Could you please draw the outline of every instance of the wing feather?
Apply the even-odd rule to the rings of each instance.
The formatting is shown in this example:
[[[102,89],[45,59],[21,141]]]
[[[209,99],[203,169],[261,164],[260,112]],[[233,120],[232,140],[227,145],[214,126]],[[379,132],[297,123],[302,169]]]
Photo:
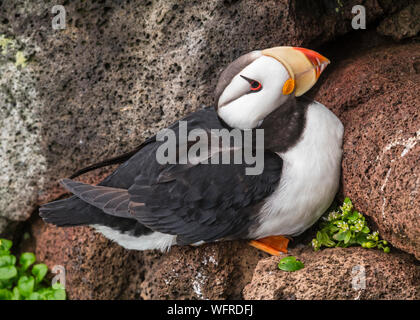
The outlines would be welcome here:
[[[132,218],[128,210],[129,198],[128,190],[102,186],[95,186],[68,179],[62,179],[61,182],[65,188],[82,200],[102,210],[107,214],[119,217],[126,217]]]

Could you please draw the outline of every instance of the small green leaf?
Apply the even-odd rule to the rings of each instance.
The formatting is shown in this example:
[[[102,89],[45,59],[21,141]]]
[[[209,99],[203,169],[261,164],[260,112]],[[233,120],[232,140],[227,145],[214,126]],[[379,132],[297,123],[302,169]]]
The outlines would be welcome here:
[[[22,276],[18,281],[18,288],[21,295],[25,297],[29,297],[32,292],[33,292],[35,284],[35,281],[34,277],[30,276]]]
[[[66,294],[64,289],[56,289],[53,294],[54,300],[66,300]]]
[[[10,265],[6,266],[0,267],[0,280],[8,280],[13,278],[17,275],[17,271],[16,267],[12,265]]]
[[[327,247],[333,247],[335,244],[335,242],[331,240],[327,233],[325,232],[323,232],[322,235],[322,241],[323,245],[325,245]]]
[[[364,243],[363,243],[362,247],[367,248],[373,248],[377,245],[373,242],[369,241]]]
[[[10,290],[4,289],[0,289],[0,300],[11,300],[12,296],[12,292]]]
[[[284,271],[293,272],[301,269],[304,268],[304,264],[302,262],[298,261],[291,263],[279,264],[279,269],[283,270]]]
[[[12,291],[12,295],[11,300],[20,300],[21,298],[21,297],[18,287],[14,287]]]
[[[27,252],[26,253],[22,253],[22,254],[20,257],[19,262],[22,267],[23,271],[26,271],[36,260],[35,254]]]
[[[6,239],[2,239],[1,237],[0,242],[0,250],[10,250],[10,249],[12,246],[12,241]]]
[[[43,264],[35,264],[32,269],[32,273],[35,277],[36,283],[40,283],[44,278],[46,275],[48,271],[48,269],[47,265]]]
[[[0,279],[0,289],[11,289],[13,284],[13,280],[16,278],[12,278],[10,279]]]
[[[333,238],[338,241],[344,241],[344,240],[349,232],[350,231],[346,231],[344,232],[340,232],[334,235]]]
[[[288,256],[280,260],[279,265],[278,263],[278,268],[284,271],[293,272],[301,269],[304,268],[304,264],[300,261],[296,260],[296,258],[292,256]]]
[[[28,296],[27,300],[42,300],[42,299],[41,295],[37,292],[33,292]]]
[[[366,234],[370,232],[370,230],[366,225],[362,230],[362,232]]]
[[[10,254],[6,255],[0,256],[0,267],[11,265],[14,266],[16,262],[16,257],[13,255]]]
[[[52,288],[48,288],[44,290],[44,291],[40,293],[43,299],[48,300],[56,300],[54,296],[54,291],[56,291]]]
[[[332,233],[334,233],[338,231],[339,229],[337,226],[333,225],[332,224],[329,228],[329,231]]]
[[[38,295],[39,293],[41,298],[43,300],[48,300],[48,295],[52,295],[53,294],[53,290],[50,286],[50,288],[42,288],[38,290],[37,291]]]
[[[322,243],[322,236],[321,231],[318,231],[316,235],[316,239],[321,245]]]
[[[349,243],[352,235],[350,231],[348,231],[347,230],[346,235],[344,239],[344,243],[347,244]]]
[[[9,254],[10,253],[10,249],[12,246],[12,241],[5,239],[0,239],[0,256]]]
[[[363,233],[357,233],[356,240],[357,243],[361,245],[366,242],[367,242],[367,235]]]
[[[350,222],[354,222],[359,219],[359,216],[357,211],[354,211],[348,218],[348,219]]]
[[[352,205],[352,203],[349,197],[347,197],[344,199],[344,203],[347,204]]]
[[[286,257],[282,259],[281,259],[279,263],[292,263],[296,261],[296,257],[292,256],[288,256]]]
[[[57,282],[52,285],[52,289],[56,290],[63,289],[63,290],[65,289],[63,285],[59,282]]]

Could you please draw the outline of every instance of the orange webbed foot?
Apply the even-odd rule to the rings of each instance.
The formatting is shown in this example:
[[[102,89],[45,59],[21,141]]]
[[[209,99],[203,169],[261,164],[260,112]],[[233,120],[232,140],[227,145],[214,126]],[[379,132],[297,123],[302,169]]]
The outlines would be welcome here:
[[[290,240],[287,238],[283,236],[270,236],[268,237],[267,237],[255,240],[252,240],[248,243],[252,246],[263,251],[272,255],[276,255],[276,256],[280,255],[280,252],[285,253],[289,252],[287,250],[288,244]]]

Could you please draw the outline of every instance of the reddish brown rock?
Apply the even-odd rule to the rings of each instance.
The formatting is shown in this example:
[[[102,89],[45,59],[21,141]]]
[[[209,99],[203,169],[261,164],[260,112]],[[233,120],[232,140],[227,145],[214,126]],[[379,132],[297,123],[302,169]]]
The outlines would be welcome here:
[[[419,270],[415,260],[407,254],[393,252],[387,255],[381,251],[358,248],[330,249],[315,252],[308,246],[298,245],[288,252],[304,262],[305,268],[293,273],[284,272],[277,269],[277,264],[281,257],[270,257],[249,246],[244,242],[227,242],[197,247],[174,247],[169,253],[128,251],[109,241],[89,228],[85,227],[61,229],[46,225],[40,219],[31,226],[36,245],[35,253],[40,261],[45,261],[51,269],[54,265],[62,265],[66,271],[66,289],[69,299],[270,299],[420,299],[418,290],[420,285]],[[357,291],[352,288],[353,277],[358,271],[352,271],[354,266],[363,266],[366,276],[366,289]]]
[[[408,44],[374,48],[366,52],[349,51],[350,58],[333,60],[334,64],[314,98],[329,107],[344,122],[345,132],[343,148],[344,152],[342,168],[342,194],[351,198],[358,209],[371,218],[383,237],[399,248],[420,258],[420,99],[420,43]]]
[[[263,259],[258,263],[251,282],[244,288],[244,299],[250,299],[355,299],[420,299],[420,269],[414,265],[414,259],[407,254],[395,253],[386,254],[381,251],[361,248],[336,248],[313,252],[311,248],[306,247],[289,252],[304,263],[304,268],[294,272],[286,272],[278,269],[277,264],[280,258],[274,257]]]
[[[168,253],[162,255],[148,254],[145,260],[145,271],[144,279],[139,287],[135,285],[129,286],[126,298],[131,298],[130,289],[140,290],[142,299],[242,299],[242,289],[251,279],[252,274],[258,261],[268,255],[251,247],[245,242],[225,242],[220,244],[205,245],[200,247],[175,247]]]
[[[163,254],[156,251],[129,251],[108,240],[88,227],[66,228],[56,228],[37,219],[30,228],[36,243],[34,247],[38,260],[44,262],[51,268],[57,265],[64,266],[66,273],[66,288],[69,299],[225,299],[230,298],[237,299],[242,298],[242,289],[250,281],[254,269],[259,260],[268,256],[251,247],[244,242],[226,242],[222,244],[205,245],[200,247],[175,247],[168,253]],[[26,246],[25,250],[33,249]]]
[[[66,228],[57,228],[46,224],[39,220],[32,225],[32,233],[36,242],[35,253],[39,261],[43,261],[51,268],[57,265],[63,266],[65,270],[66,282],[66,289],[69,299],[117,299],[124,289],[128,284],[129,276],[133,271],[138,272],[142,272],[142,265],[141,261],[136,269],[132,269],[132,261],[136,259],[136,254],[125,250],[119,246],[109,241],[88,227]]]

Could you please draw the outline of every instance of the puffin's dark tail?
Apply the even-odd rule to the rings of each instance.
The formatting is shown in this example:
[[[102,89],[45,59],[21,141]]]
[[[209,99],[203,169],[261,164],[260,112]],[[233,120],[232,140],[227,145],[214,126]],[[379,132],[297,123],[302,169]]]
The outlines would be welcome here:
[[[40,207],[39,212],[40,216],[45,222],[64,227],[67,226],[73,226],[88,225],[97,223],[101,220],[105,219],[104,214],[101,210],[88,204],[75,196],[73,196],[67,199],[54,201],[46,204]]]
[[[75,196],[73,196],[67,199],[55,201],[44,205],[40,207],[39,212],[40,216],[45,222],[53,224],[60,227],[65,227],[87,225],[99,225],[108,227],[121,232],[128,232],[133,235],[138,236],[151,233],[152,231],[134,219],[119,217],[106,214],[102,210],[87,203]]]

